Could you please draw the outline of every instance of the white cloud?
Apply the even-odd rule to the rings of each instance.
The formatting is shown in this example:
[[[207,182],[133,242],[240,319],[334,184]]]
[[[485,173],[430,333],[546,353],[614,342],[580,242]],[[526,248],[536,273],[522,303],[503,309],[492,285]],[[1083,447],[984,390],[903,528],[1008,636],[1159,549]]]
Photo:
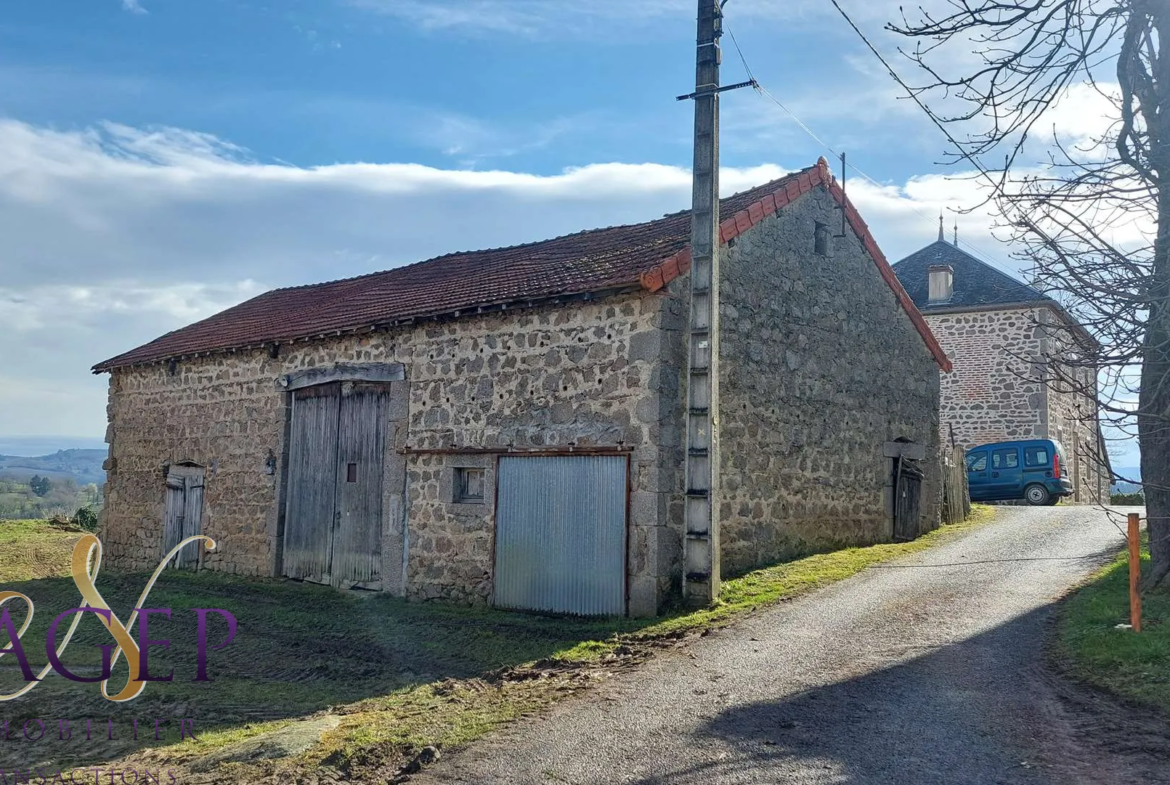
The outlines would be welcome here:
[[[413,164],[352,163],[306,168],[257,161],[249,152],[212,136],[174,128],[137,129],[113,124],[76,131],[53,130],[0,120],[0,259],[4,260],[0,292],[0,323],[5,326],[0,401],[0,434],[65,433],[100,435],[104,429],[105,381],[88,374],[91,365],[271,287],[321,281],[384,269],[453,251],[509,245],[601,226],[645,220],[688,206],[691,177],[686,169],[658,164],[593,164],[546,176],[507,171],[444,170]],[[883,189],[852,179],[848,189],[892,261],[934,239],[937,209],[972,201],[972,183],[929,175]],[[752,187],[812,161],[796,160],[744,169],[724,168],[720,179],[727,194]],[[972,237],[986,232],[987,220],[964,216],[961,236]]]
[[[147,13],[146,9],[142,7],[139,0],[122,0],[122,5],[123,9],[129,12],[137,14],[145,14]]]
[[[98,357],[113,356],[145,336],[154,337],[183,324],[203,318],[260,292],[263,288],[249,280],[233,284],[219,285],[188,283],[151,286],[126,284],[82,285],[48,282],[21,287],[0,286],[0,322],[3,326],[3,368],[0,372],[0,436],[34,433],[99,436],[104,432],[106,379],[86,372]]]

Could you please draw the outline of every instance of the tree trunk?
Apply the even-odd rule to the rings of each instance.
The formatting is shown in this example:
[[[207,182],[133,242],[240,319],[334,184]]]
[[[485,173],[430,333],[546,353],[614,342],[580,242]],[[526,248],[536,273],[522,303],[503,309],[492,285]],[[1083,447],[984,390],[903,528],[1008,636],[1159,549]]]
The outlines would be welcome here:
[[[1138,427],[1143,489],[1145,493],[1147,521],[1151,558],[1151,569],[1144,583],[1146,589],[1166,584],[1170,571],[1170,198],[1161,186],[1170,169],[1166,145],[1170,138],[1170,126],[1166,119],[1170,109],[1170,59],[1161,48],[1170,32],[1170,11],[1163,3],[1154,3],[1149,6],[1153,26],[1159,37],[1159,51],[1151,68],[1157,107],[1142,106],[1150,137],[1150,160],[1158,190],[1157,227],[1149,294],[1150,306],[1143,346],[1138,418]]]
[[[1147,589],[1164,583],[1170,574],[1170,257],[1170,244],[1167,240],[1170,232],[1170,201],[1159,193],[1158,234],[1155,242],[1154,265],[1150,293],[1151,303],[1144,341],[1139,402],[1138,425],[1142,481],[1145,495],[1151,558],[1151,570],[1144,583]]]

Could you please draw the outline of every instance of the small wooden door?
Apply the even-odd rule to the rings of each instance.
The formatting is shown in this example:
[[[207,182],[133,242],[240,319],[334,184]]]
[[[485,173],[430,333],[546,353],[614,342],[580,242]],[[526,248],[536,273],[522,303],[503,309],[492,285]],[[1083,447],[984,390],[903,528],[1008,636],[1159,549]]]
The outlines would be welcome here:
[[[201,522],[204,485],[204,471],[202,467],[173,466],[168,469],[166,481],[166,497],[163,532],[163,556],[185,539],[202,534]],[[200,544],[189,544],[176,555],[172,565],[177,568],[194,568],[198,563],[202,548]]]
[[[899,457],[895,462],[895,514],[893,540],[900,542],[915,540],[920,534],[920,507],[921,487],[924,474],[915,461]]]
[[[287,577],[339,586],[377,588],[381,579],[382,497],[383,458],[389,391],[386,385],[355,382],[337,382],[294,391],[289,450],[286,519],[284,534],[284,573]]]

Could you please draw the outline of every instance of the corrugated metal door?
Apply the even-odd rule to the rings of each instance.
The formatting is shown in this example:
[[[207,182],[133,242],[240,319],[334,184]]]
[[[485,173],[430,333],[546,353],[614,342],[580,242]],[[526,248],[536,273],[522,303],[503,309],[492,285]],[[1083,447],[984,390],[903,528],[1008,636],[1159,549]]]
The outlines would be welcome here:
[[[293,393],[292,418],[290,434],[286,518],[284,533],[284,573],[287,577],[324,583],[328,582],[335,510],[340,394],[340,385],[332,384],[298,390]]]
[[[625,613],[626,518],[628,461],[621,456],[553,456],[545,457],[502,457],[498,463],[494,603],[499,607],[588,615],[621,615]]]
[[[332,546],[332,572],[342,584],[367,586],[379,582],[381,565],[383,449],[389,393],[385,385],[343,384],[337,454],[336,526]]]
[[[284,543],[284,574],[288,577],[347,587],[360,586],[376,589],[380,579],[382,522],[383,450],[389,393],[385,385],[342,382],[295,390],[290,435],[287,501]]]

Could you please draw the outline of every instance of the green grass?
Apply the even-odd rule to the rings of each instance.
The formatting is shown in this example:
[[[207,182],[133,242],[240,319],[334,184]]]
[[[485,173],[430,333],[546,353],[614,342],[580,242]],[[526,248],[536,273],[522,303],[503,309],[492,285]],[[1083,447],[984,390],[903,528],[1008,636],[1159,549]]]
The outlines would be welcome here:
[[[1127,629],[1117,629],[1117,625],[1129,623],[1128,559],[1124,553],[1101,570],[1065,601],[1059,616],[1055,652],[1061,664],[1076,678],[1134,702],[1170,712],[1170,591],[1163,589],[1146,593],[1143,597],[1143,631],[1139,634]],[[1149,554],[1143,549],[1143,570],[1148,570]]]
[[[6,587],[15,582],[60,575],[68,570],[68,559],[73,543],[82,535],[81,531],[69,531],[51,526],[41,520],[2,520],[0,524],[0,587]]]
[[[134,756],[156,763],[179,764],[218,748],[327,710],[341,717],[341,724],[310,752],[294,760],[228,766],[222,778],[249,781],[271,776],[294,781],[297,770],[329,765],[356,781],[386,781],[414,751],[429,744],[449,748],[468,743],[501,723],[535,712],[602,679],[614,665],[634,665],[664,641],[724,626],[743,615],[854,575],[870,565],[920,551],[991,518],[993,508],[978,506],[971,522],[943,528],[913,542],[853,548],[810,556],[725,581],[720,601],[708,609],[677,611],[653,620],[554,618],[432,603],[411,603],[378,595],[362,597],[289,581],[245,579],[214,573],[166,572],[150,596],[148,605],[173,609],[172,620],[152,619],[151,638],[170,638],[170,648],[150,651],[151,673],[175,672],[175,682],[148,685],[143,695],[128,704],[109,704],[95,686],[48,679],[23,698],[0,706],[0,720],[19,721],[31,717],[108,718],[128,724],[131,718],[183,717],[196,720],[198,742],[167,740],[93,744],[41,742],[35,752],[63,766]],[[0,588],[21,591],[34,599],[37,610],[25,643],[35,667],[43,661],[44,630],[55,614],[76,605],[76,591],[65,573],[71,546],[78,536],[36,522],[0,523]],[[227,649],[209,654],[212,682],[194,682],[195,623],[191,608],[226,608],[239,619],[237,638]],[[97,586],[123,621],[148,575],[102,570]],[[68,666],[96,668],[100,663],[97,646],[109,642],[108,632],[88,618],[64,657]],[[0,746],[0,766],[28,763],[20,745]],[[18,672],[0,669],[0,695],[21,685]],[[124,667],[114,675],[114,690],[124,682]]]

